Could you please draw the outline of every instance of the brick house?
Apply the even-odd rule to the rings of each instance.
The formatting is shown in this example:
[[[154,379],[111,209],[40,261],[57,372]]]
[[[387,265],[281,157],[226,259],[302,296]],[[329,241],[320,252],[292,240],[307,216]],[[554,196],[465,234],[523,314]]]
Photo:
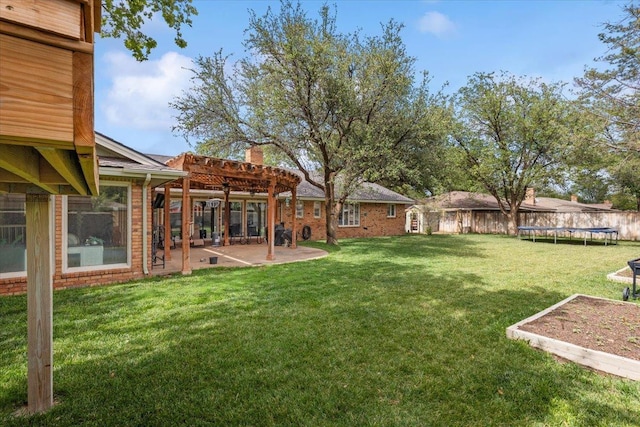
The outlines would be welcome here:
[[[405,208],[413,203],[411,199],[377,184],[365,182],[348,198],[338,219],[337,238],[348,238],[401,235],[405,233]],[[316,187],[303,180],[297,189],[297,205],[295,210],[296,218],[301,227],[308,226],[311,232],[311,240],[324,240],[326,236],[326,218],[324,193]],[[283,208],[281,218],[287,228],[291,222],[291,213]],[[287,204],[287,195],[283,195],[283,204]]]
[[[200,188],[189,188],[189,210],[185,220],[182,213],[182,189],[175,190],[189,173],[175,167],[176,159],[183,158],[184,154],[176,157],[145,155],[96,132],[96,149],[98,157],[100,188],[100,196],[52,196],[52,264],[54,289],[117,283],[148,276],[153,266],[152,258],[160,235],[170,228],[172,241],[190,235],[192,240],[206,240],[211,243],[215,236],[223,235],[226,227],[231,237],[267,235],[267,196],[266,192],[233,191],[228,194],[228,204],[219,203],[226,197],[223,191]],[[404,209],[414,201],[377,184],[365,183],[347,201],[339,217],[338,238],[400,235],[405,233]],[[24,194],[0,194],[0,295],[26,293],[26,267]],[[303,237],[319,240],[325,239],[325,219],[324,196],[321,191],[302,180],[295,193],[282,191],[275,196],[275,223],[284,222],[286,228],[292,228],[294,214],[299,240]],[[233,168],[261,169],[262,153],[251,150],[244,162],[207,158],[211,161],[231,164]],[[275,171],[291,176],[299,173],[264,166],[271,174]],[[164,201],[165,191],[170,191],[169,201]],[[225,206],[229,206],[229,214],[225,216]]]
[[[507,217],[501,212],[495,197],[487,194],[459,191],[453,191],[423,200],[422,203],[411,206],[405,212],[408,230],[412,233],[457,233],[506,234],[508,229]],[[536,196],[534,189],[529,189],[518,213],[518,223],[523,226],[594,228],[612,228],[618,230],[619,238],[625,240],[638,240],[640,236],[640,213],[618,211],[608,202],[594,204],[578,202],[577,197],[573,196],[568,200],[556,198]]]
[[[100,197],[52,195],[51,229],[53,283],[54,289],[121,282],[143,277],[148,274],[150,266],[152,237],[151,217],[152,188],[183,176],[183,172],[174,170],[103,135],[96,133],[96,151],[98,156]],[[25,195],[0,193],[0,295],[25,293],[27,285],[26,270],[26,248]]]
[[[404,210],[415,201],[377,184],[365,182],[347,199],[338,220],[337,238],[348,238],[400,235],[406,233]],[[324,193],[307,182],[299,171],[288,170],[300,177],[301,181],[296,190],[296,207],[292,207],[292,196],[290,191],[277,194],[276,223],[283,223],[286,229],[292,228],[294,211],[298,233],[298,241],[304,237],[313,240],[324,240],[326,236],[326,218]],[[230,196],[231,206],[230,227],[232,236],[237,235],[243,236],[266,235],[266,194],[246,192],[233,192]],[[206,204],[206,200],[221,200],[225,197],[221,191],[201,191],[191,189],[193,234],[199,237],[201,229],[204,236],[211,236],[211,232],[221,234],[224,230],[223,219],[223,211],[217,212]],[[172,215],[172,235],[177,236],[179,232],[178,219],[181,212],[179,194],[171,194]],[[246,152],[246,162],[256,165],[262,165],[262,154],[258,147]],[[149,155],[160,162],[165,163],[172,161],[169,156]],[[158,188],[157,192],[162,194],[165,190]],[[162,224],[162,218],[158,218],[157,224]]]

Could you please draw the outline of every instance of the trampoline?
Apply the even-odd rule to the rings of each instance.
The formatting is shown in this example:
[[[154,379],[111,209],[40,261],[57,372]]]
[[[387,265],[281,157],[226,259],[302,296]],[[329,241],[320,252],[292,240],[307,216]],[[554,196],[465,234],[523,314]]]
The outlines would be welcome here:
[[[535,243],[536,239],[536,234],[544,232],[546,237],[552,231],[554,238],[554,244],[557,243],[557,238],[559,233],[566,234],[568,231],[570,240],[573,238],[574,234],[584,236],[584,245],[587,245],[587,238],[593,239],[593,235],[603,235],[605,247],[608,244],[614,244],[614,234],[615,236],[615,244],[617,244],[618,238],[618,230],[613,228],[605,227],[578,228],[574,227],[555,227],[533,226],[518,226],[518,238],[521,238],[522,233],[528,233],[528,235]]]

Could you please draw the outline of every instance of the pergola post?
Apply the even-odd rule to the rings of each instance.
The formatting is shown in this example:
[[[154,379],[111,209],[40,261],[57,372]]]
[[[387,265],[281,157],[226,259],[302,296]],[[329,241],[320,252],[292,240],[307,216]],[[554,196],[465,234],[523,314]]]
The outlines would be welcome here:
[[[26,201],[27,287],[28,333],[28,409],[30,413],[44,412],[53,406],[53,362],[52,339],[53,332],[52,301],[53,282],[51,269],[50,218],[49,210],[50,204],[50,195],[45,195],[26,194]]]
[[[191,189],[192,185],[194,189],[224,192],[224,245],[229,245],[231,241],[231,216],[230,191],[240,191],[268,193],[267,213],[268,243],[267,261],[275,259],[275,230],[277,194],[290,190],[295,192],[295,187],[302,181],[297,175],[291,172],[269,166],[200,156],[189,153],[184,153],[180,156],[169,160],[166,164],[189,173],[189,180],[183,180],[182,184],[183,198],[183,206],[187,206],[185,196]],[[185,242],[189,236],[185,234],[183,241],[183,248],[188,249]],[[183,215],[183,229],[189,227]],[[246,225],[246,218],[243,218],[243,230]]]
[[[190,180],[188,176],[183,178],[182,203],[181,215],[182,217],[182,271],[182,275],[191,274],[190,253],[190,220],[191,216],[190,209],[190,195],[189,197]]]
[[[172,240],[172,237],[170,211],[171,206],[170,205],[171,201],[170,194],[171,184],[166,184],[164,188],[164,207],[163,211],[164,215],[164,256],[165,261],[171,261],[171,253],[170,249]]]
[[[296,186],[292,190],[292,235],[291,248],[295,249],[297,246],[297,199]]]
[[[275,227],[276,207],[275,186],[275,182],[271,181],[268,188],[267,216],[268,232],[267,238],[268,242],[268,251],[266,259],[269,260],[275,260]]]
[[[230,242],[230,220],[231,216],[230,209],[230,202],[229,198],[230,192],[230,188],[226,185],[223,190],[224,194],[224,204],[225,208],[224,221],[225,230],[224,235],[224,239],[223,246],[229,246]]]

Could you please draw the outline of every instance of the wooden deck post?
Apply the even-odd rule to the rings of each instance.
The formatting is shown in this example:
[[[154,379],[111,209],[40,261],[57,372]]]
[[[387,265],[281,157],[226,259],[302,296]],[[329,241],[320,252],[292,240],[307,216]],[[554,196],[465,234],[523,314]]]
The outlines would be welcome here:
[[[52,330],[53,326],[52,309],[52,288],[50,230],[50,195],[45,195],[26,194],[27,291],[28,329],[28,412],[33,413],[46,411],[53,406],[53,371]]]

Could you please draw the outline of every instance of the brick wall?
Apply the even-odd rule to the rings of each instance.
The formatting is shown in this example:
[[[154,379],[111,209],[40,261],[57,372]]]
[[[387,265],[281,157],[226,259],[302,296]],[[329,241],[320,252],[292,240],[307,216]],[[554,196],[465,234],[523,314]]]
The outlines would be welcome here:
[[[130,280],[144,277],[142,247],[142,189],[141,182],[132,183],[131,193],[132,221],[129,235],[131,239],[131,268],[126,268],[63,273],[62,244],[63,196],[54,196],[55,222],[54,234],[55,242],[53,286],[55,290],[78,287],[97,286],[108,284],[125,282]],[[0,295],[13,295],[26,293],[27,285],[25,276],[20,277],[0,279]],[[151,248],[152,226],[151,191],[147,191],[147,231],[148,247]],[[150,249],[146,260],[149,270],[151,267],[151,256]]]
[[[352,227],[344,227],[338,226],[337,233],[338,239],[343,238],[371,237],[380,236],[389,236],[406,234],[404,209],[407,207],[403,204],[396,204],[396,216],[393,218],[387,218],[387,203],[360,203],[360,225]],[[325,203],[321,202],[321,218],[314,218],[314,201],[304,201],[303,207],[304,213],[303,218],[297,218],[297,230],[301,233],[303,226],[309,225],[311,229],[311,240],[322,240],[326,239],[326,220]],[[292,214],[296,214],[293,206],[287,207],[283,204],[280,205],[278,211],[282,215],[278,215],[278,219],[285,222],[285,228],[291,228],[292,224]]]

